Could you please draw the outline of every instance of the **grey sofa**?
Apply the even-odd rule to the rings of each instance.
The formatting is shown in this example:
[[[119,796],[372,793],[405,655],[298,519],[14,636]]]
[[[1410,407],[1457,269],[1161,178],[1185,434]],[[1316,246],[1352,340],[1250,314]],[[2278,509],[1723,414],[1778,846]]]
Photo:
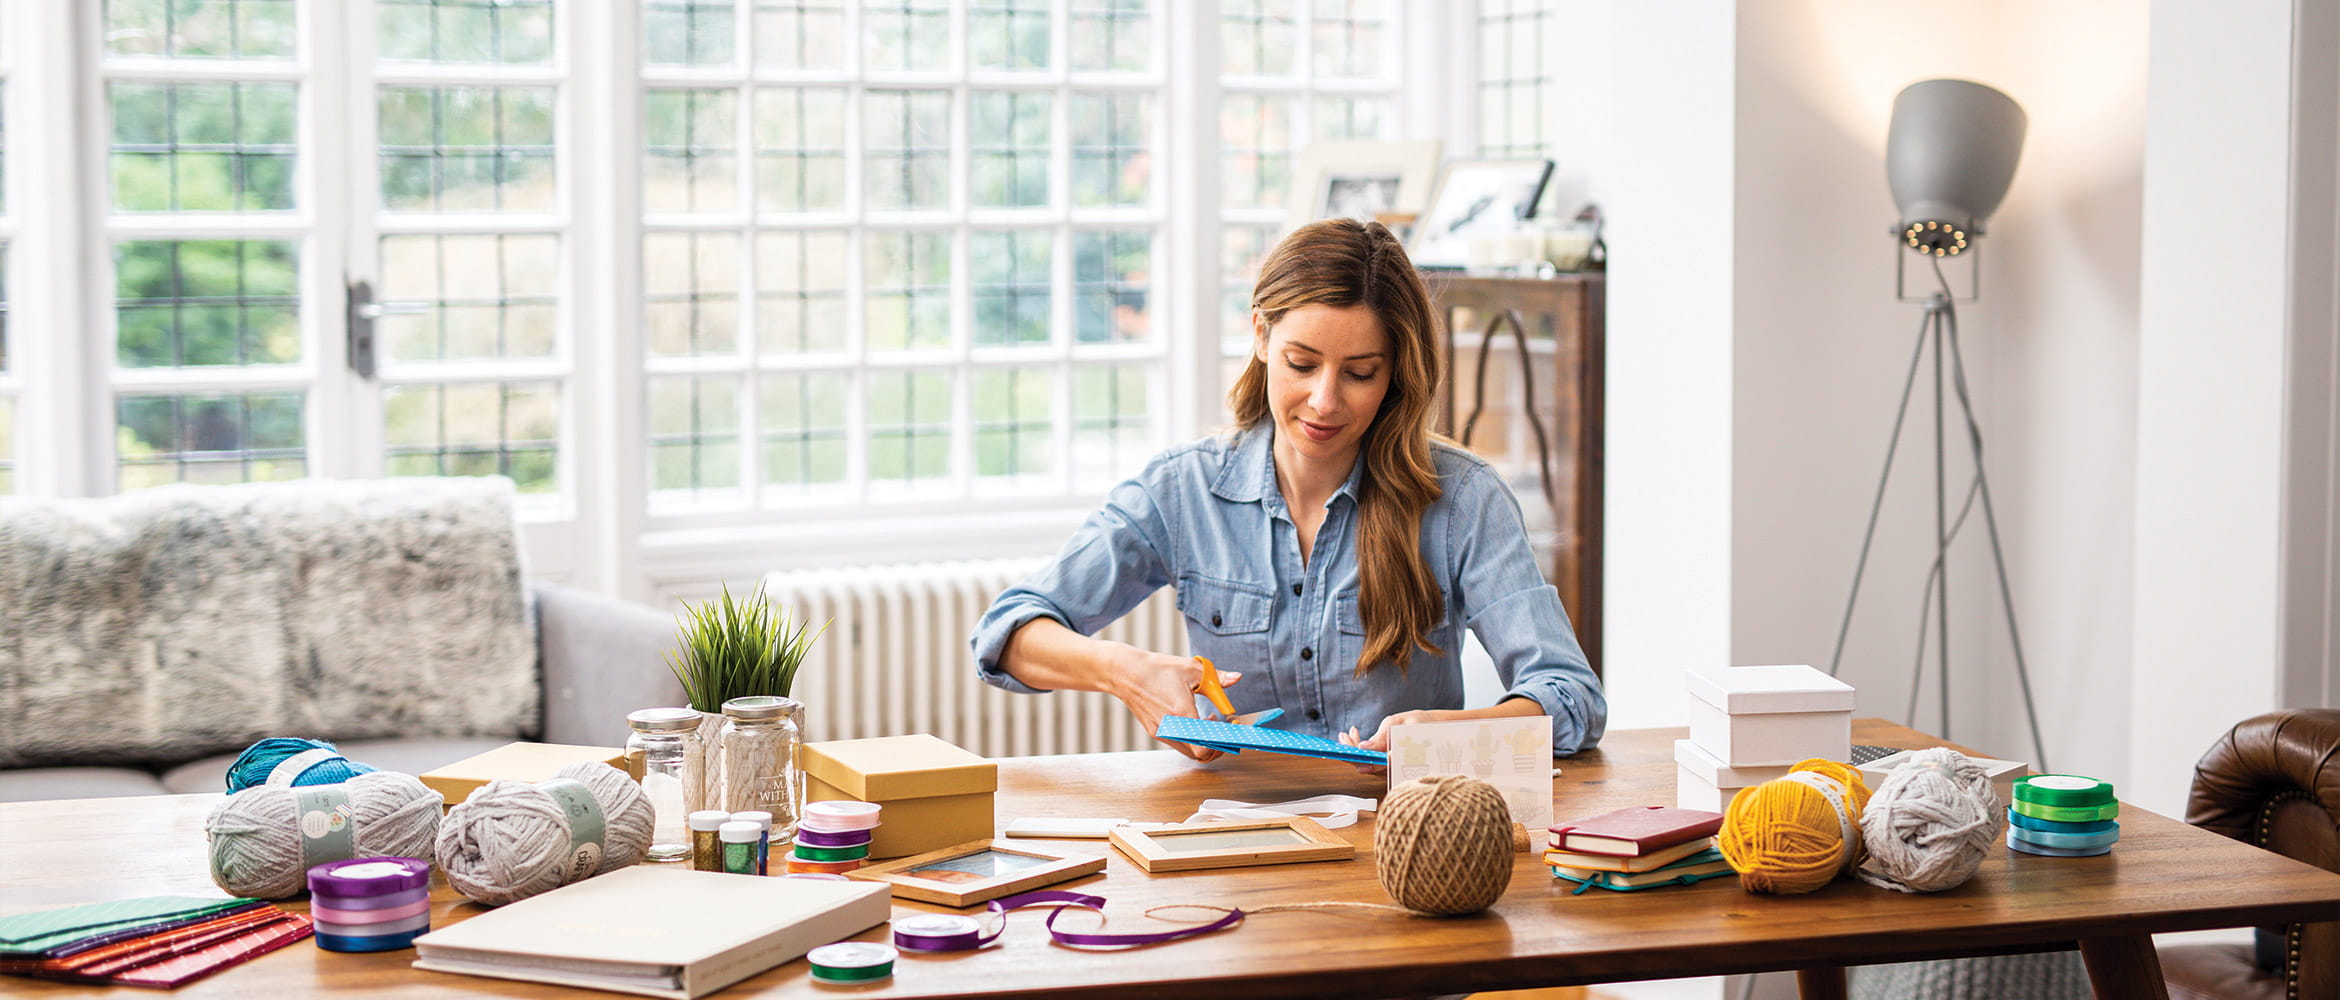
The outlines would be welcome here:
[[[530,583],[531,606],[542,692],[542,716],[524,727],[526,734],[547,742],[616,746],[625,741],[625,713],[644,707],[682,704],[680,688],[664,665],[664,655],[674,647],[674,619],[657,609],[584,591],[540,583]],[[0,802],[223,791],[225,774],[234,753],[175,762],[151,770],[97,766],[0,769]],[[347,758],[386,770],[420,773],[510,742],[510,737],[337,741],[334,733],[279,733],[334,741]]]

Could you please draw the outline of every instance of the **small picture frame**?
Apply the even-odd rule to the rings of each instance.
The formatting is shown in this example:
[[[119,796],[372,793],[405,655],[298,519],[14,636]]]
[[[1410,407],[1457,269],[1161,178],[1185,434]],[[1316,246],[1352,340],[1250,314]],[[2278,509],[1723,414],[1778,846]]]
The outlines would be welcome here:
[[[1168,872],[1354,858],[1355,847],[1305,815],[1254,821],[1194,823],[1144,830],[1126,826],[1113,828],[1108,835],[1113,845],[1149,874]]]
[[[1468,266],[1471,240],[1475,237],[1507,235],[1522,231],[1534,213],[1554,166],[1550,159],[1522,159],[1514,160],[1467,160],[1447,164],[1426,213],[1416,220],[1407,248],[1410,260],[1418,267],[1426,269],[1459,269]]]
[[[1441,145],[1437,140],[1397,142],[1364,141],[1312,142],[1301,150],[1288,203],[1287,229],[1319,219],[1342,217],[1368,222],[1390,214],[1417,215],[1427,207],[1432,188],[1438,180]]]
[[[1102,856],[1064,855],[990,839],[985,839],[867,866],[847,873],[850,878],[888,883],[895,897],[958,907],[972,906],[1000,897],[1059,883],[1103,870],[1107,860]]]

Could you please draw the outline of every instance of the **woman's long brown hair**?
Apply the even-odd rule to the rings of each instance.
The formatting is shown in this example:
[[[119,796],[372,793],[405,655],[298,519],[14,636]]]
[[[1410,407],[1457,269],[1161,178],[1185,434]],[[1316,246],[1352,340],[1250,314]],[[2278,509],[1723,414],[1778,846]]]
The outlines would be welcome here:
[[[1422,516],[1441,493],[1430,450],[1433,392],[1441,380],[1436,321],[1426,287],[1397,240],[1382,224],[1337,219],[1309,223],[1282,240],[1262,263],[1251,305],[1268,329],[1297,307],[1314,304],[1342,307],[1362,305],[1374,312],[1388,336],[1392,358],[1390,384],[1362,443],[1363,470],[1356,498],[1360,525],[1356,543],[1360,582],[1359,610],[1366,637],[1357,672],[1389,661],[1403,665],[1414,647],[1441,654],[1428,638],[1444,617],[1443,598],[1419,549]],[[1269,418],[1266,366],[1256,351],[1228,395],[1237,424],[1248,429]]]

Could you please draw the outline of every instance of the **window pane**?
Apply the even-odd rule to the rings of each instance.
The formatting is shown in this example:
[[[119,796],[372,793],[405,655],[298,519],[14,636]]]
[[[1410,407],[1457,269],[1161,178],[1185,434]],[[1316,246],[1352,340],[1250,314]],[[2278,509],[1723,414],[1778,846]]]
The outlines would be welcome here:
[[[13,414],[14,398],[8,394],[0,393],[0,496],[14,492],[13,473]]]
[[[1220,114],[1222,181],[1222,205],[1231,208],[1283,206],[1288,188],[1292,142],[1290,122],[1291,98],[1253,94],[1229,94],[1222,98]]]
[[[757,206],[766,211],[797,212],[842,210],[846,204],[846,93],[843,89],[772,87],[759,90],[756,97]]]
[[[384,237],[380,242],[382,271],[380,299],[387,307],[413,307],[413,313],[394,312],[381,318],[376,327],[384,356],[394,361],[439,361],[553,357],[557,346],[559,237],[551,235],[405,235]]]
[[[503,475],[513,479],[521,493],[550,494],[558,489],[557,473],[559,385],[551,382],[392,386],[384,391],[386,471],[395,476],[454,476]]]
[[[662,233],[644,237],[644,281],[650,353],[655,356],[699,356],[737,351],[738,237],[729,233]]]
[[[1222,227],[1221,271],[1222,297],[1221,333],[1223,353],[1229,356],[1249,355],[1254,337],[1250,319],[1250,304],[1257,278],[1258,266],[1277,238],[1278,227],[1270,225],[1243,225],[1229,224]]]
[[[297,87],[290,83],[113,83],[106,88],[114,125],[110,152],[115,208],[127,211],[241,211],[286,210],[294,207]]]
[[[117,399],[116,447],[118,456],[117,489],[125,491],[171,482],[230,483],[292,479],[306,475],[303,392],[128,394]]]
[[[122,241],[113,247],[116,272],[117,363],[124,368],[212,366],[291,363],[301,360],[297,250],[291,241]]]
[[[760,69],[842,69],[846,55],[844,0],[759,0],[756,6],[755,43],[756,62]]]
[[[976,232],[969,237],[973,314],[973,341],[979,345],[1048,343],[1052,318],[1053,233],[1042,230],[1004,232]]]
[[[644,129],[647,158],[644,180],[644,208],[651,212],[688,212],[731,211],[738,206],[736,114],[738,94],[729,88],[651,90],[645,96]]]
[[[946,478],[950,474],[951,374],[940,371],[878,371],[868,374],[867,424],[869,437],[869,476],[874,481],[908,481]]]
[[[652,377],[649,381],[649,412],[654,490],[694,492],[735,490],[740,484],[740,463],[738,377],[729,375]]]
[[[1478,126],[1479,156],[1490,158],[1539,157],[1545,155],[1546,116],[1552,80],[1543,55],[1543,40],[1548,30],[1550,11],[1544,4],[1525,3],[1481,8],[1479,19],[1478,86],[1479,106]]]
[[[775,374],[762,377],[760,426],[764,478],[766,485],[803,488],[844,483],[846,472],[846,377],[830,374]]]
[[[186,58],[287,59],[297,55],[296,0],[104,0],[107,48],[110,54]]]
[[[950,92],[940,90],[870,90],[863,97],[863,142],[868,206],[874,209],[927,209],[947,207],[949,198],[950,124]]]
[[[1293,72],[1293,53],[1296,49],[1296,0],[1224,0],[1221,6],[1221,42],[1222,72],[1231,75],[1286,75]]]
[[[1146,370],[1139,365],[1082,366],[1073,371],[1072,392],[1073,435],[1072,446],[1073,468],[1077,485],[1092,487],[1118,482],[1133,474],[1150,450],[1152,431],[1149,415]]]
[[[866,68],[883,70],[922,69],[943,69],[949,67],[948,53],[949,33],[948,0],[865,0],[862,13],[864,38],[862,49]]]
[[[1141,72],[1151,68],[1153,24],[1146,0],[1072,0],[1069,16],[1069,56],[1073,69]]]
[[[546,64],[552,60],[555,10],[553,0],[377,0],[375,33],[380,57],[386,60],[454,64]]]
[[[10,365],[9,342],[12,314],[8,291],[9,257],[9,244],[0,241],[0,375],[7,374]]]
[[[759,345],[765,355],[841,352],[847,347],[846,272],[851,251],[849,235],[844,231],[770,232],[759,235],[757,248]]]
[[[1075,236],[1074,287],[1075,332],[1077,340],[1084,343],[1139,342],[1148,339],[1150,327],[1148,293],[1151,265],[1151,233],[1146,229],[1076,232]]]
[[[1045,69],[1049,64],[1049,0],[970,0],[968,14],[969,64],[976,69],[1015,70]]]
[[[1325,77],[1368,78],[1381,76],[1385,59],[1387,6],[1384,0],[1313,0],[1313,58],[1315,75]]]
[[[1149,140],[1151,122],[1150,101],[1144,96],[1129,94],[1073,94],[1070,101],[1072,203],[1077,207],[1142,206],[1149,200],[1150,163]]]
[[[443,87],[382,87],[379,94],[380,165],[384,207],[394,211],[551,211],[555,206],[554,133],[555,87],[460,85]]]
[[[938,233],[865,232],[865,337],[869,351],[895,351],[941,348],[949,345],[949,236]]]
[[[1053,447],[1050,412],[1052,378],[1048,370],[1035,368],[977,370],[972,377],[973,443],[978,477],[1016,477],[1046,475],[1053,466]]]
[[[1386,109],[1389,102],[1384,98],[1332,96],[1316,98],[1314,109],[1314,131],[1317,138],[1325,140],[1368,140],[1380,138],[1383,132],[1383,123],[1389,119]]]
[[[0,113],[0,212],[4,212],[6,204],[5,193],[6,189],[5,178],[5,122],[4,113]],[[5,106],[5,86],[0,86],[0,112],[4,112]]]
[[[729,64],[734,60],[735,6],[733,0],[645,0],[643,7],[644,24],[643,48],[645,63],[652,65],[704,66]]]
[[[978,207],[1036,207],[1049,205],[1048,168],[1052,147],[1051,96],[1044,93],[1004,92],[976,92],[970,95],[971,201]]]

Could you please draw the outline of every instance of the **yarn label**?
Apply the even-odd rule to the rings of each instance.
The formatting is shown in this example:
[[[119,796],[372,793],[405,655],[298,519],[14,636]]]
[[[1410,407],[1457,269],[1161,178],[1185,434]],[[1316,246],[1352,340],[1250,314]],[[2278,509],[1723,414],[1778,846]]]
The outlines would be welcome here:
[[[568,874],[564,882],[580,881],[595,874],[598,870],[603,856],[606,824],[599,802],[582,782],[568,778],[554,778],[538,783],[537,787],[549,795],[561,806],[569,821],[570,836]]]
[[[354,813],[349,803],[346,785],[297,786],[293,790],[297,823],[300,834],[304,868],[356,857]]]
[[[340,755],[334,750],[323,748],[313,748],[284,759],[272,768],[265,782],[267,787],[291,787],[300,775],[310,768],[327,760],[339,759]]]

